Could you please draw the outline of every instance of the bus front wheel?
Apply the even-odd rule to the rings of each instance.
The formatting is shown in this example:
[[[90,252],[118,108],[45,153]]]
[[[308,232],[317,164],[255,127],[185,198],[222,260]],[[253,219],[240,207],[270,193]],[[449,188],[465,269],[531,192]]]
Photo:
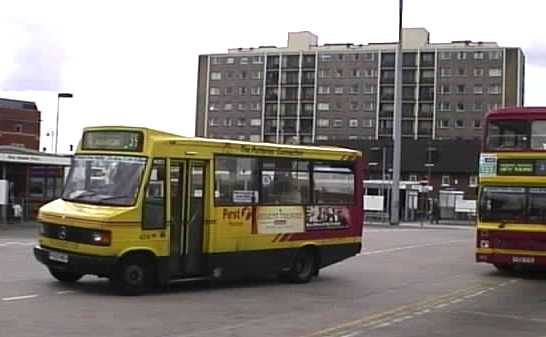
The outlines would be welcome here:
[[[154,272],[153,263],[145,256],[134,255],[123,258],[117,266],[113,274],[110,279],[111,284],[116,291],[124,295],[139,295],[150,289],[153,283],[154,277]]]
[[[291,268],[288,275],[290,280],[295,283],[305,283],[309,282],[312,277],[317,274],[317,260],[313,250],[309,248],[304,248],[299,251],[295,257]]]
[[[73,283],[78,281],[83,276],[82,274],[65,271],[59,269],[53,268],[49,268],[50,274],[56,279],[61,282],[66,283]]]

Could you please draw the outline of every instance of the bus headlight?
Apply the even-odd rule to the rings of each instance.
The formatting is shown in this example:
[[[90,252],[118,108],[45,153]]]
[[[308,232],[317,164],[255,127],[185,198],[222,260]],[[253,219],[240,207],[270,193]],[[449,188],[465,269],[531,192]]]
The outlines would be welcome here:
[[[102,232],[95,232],[92,234],[92,238],[93,244],[97,245],[106,246],[110,245],[111,241],[111,237],[110,232],[104,231],[100,231]]]
[[[489,240],[480,240],[480,248],[490,248]]]

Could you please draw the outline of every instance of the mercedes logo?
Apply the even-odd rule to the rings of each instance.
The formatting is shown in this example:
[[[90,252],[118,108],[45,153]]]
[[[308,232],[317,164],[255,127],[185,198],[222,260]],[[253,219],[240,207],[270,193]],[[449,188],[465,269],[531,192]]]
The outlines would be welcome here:
[[[58,231],[57,235],[60,240],[65,240],[67,236],[67,228],[65,226],[61,226]]]

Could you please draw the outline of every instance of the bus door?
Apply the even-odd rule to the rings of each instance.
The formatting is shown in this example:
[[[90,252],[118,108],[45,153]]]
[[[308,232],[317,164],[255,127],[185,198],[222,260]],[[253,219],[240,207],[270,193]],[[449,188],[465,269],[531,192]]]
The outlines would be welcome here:
[[[171,160],[170,170],[171,174],[171,199],[170,258],[170,269],[171,273],[180,275],[181,274],[189,276],[198,275],[203,272],[203,253],[202,249],[203,243],[204,230],[203,221],[205,193],[204,184],[205,180],[205,166],[206,162],[202,161],[188,160]]]

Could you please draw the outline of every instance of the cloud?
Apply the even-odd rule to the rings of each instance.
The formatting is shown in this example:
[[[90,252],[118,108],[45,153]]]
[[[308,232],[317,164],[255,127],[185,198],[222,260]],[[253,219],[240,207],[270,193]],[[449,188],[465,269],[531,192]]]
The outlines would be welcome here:
[[[12,66],[12,68],[7,74],[1,84],[2,90],[15,90],[19,91],[30,90],[57,91],[61,86],[61,76],[62,66],[65,54],[60,40],[57,34],[43,25],[24,25],[23,29],[26,41],[15,53],[15,62]]]
[[[526,64],[539,67],[546,67],[546,45],[542,44],[533,44],[528,47],[524,50],[526,57]]]

